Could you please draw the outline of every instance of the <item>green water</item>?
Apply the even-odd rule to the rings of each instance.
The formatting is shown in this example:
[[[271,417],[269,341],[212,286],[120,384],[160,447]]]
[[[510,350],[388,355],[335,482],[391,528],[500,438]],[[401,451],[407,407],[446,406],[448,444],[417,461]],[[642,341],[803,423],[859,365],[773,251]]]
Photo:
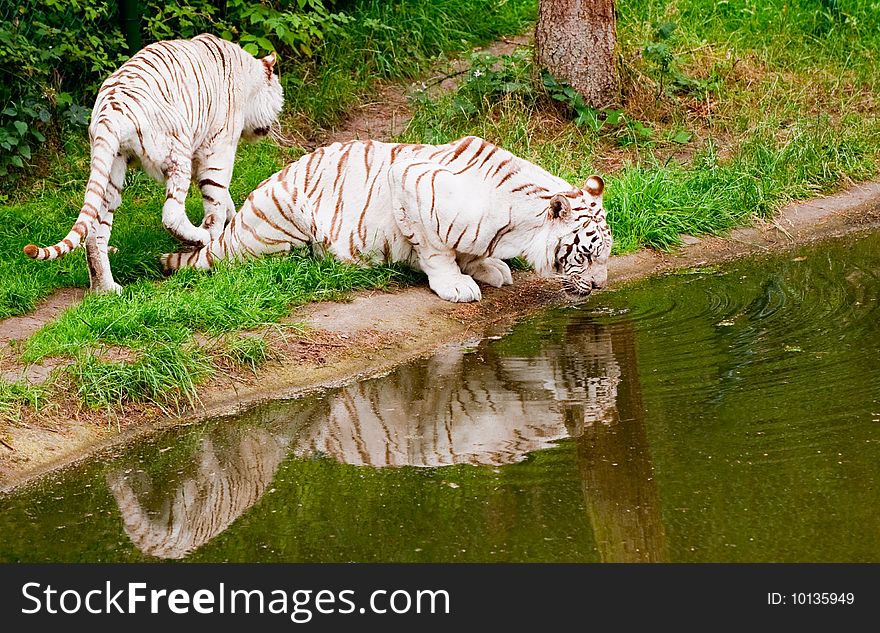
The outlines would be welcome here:
[[[298,400],[268,403],[233,419],[222,419],[153,436],[0,498],[0,561],[126,561],[172,559],[208,561],[880,561],[880,327],[880,234],[808,247],[759,260],[649,280],[594,296],[580,306],[547,312],[520,324],[504,337],[451,348],[380,377]]]

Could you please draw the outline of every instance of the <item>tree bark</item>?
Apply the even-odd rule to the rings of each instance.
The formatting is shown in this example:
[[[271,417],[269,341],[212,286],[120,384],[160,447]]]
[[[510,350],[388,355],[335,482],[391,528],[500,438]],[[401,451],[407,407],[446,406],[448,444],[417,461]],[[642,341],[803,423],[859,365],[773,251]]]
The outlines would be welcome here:
[[[608,107],[618,102],[618,87],[615,63],[616,17],[614,0],[540,0],[535,40],[536,48],[536,59],[539,66],[548,70],[558,81],[570,84],[585,100],[588,104],[596,108]]]

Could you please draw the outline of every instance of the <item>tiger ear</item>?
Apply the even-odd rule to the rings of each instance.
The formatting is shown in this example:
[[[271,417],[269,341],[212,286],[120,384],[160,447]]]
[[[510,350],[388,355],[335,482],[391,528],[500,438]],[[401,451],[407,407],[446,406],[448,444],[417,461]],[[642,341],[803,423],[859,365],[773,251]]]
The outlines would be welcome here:
[[[597,175],[591,175],[586,181],[584,188],[589,194],[595,197],[601,196],[604,190],[605,185],[603,179]]]
[[[567,219],[571,213],[571,207],[570,202],[567,197],[561,194],[556,194],[551,198],[548,210],[548,216],[551,220],[556,219]]]
[[[268,73],[271,74],[274,68],[277,61],[277,57],[276,57],[275,53],[271,53],[263,58],[261,60],[266,68]]]

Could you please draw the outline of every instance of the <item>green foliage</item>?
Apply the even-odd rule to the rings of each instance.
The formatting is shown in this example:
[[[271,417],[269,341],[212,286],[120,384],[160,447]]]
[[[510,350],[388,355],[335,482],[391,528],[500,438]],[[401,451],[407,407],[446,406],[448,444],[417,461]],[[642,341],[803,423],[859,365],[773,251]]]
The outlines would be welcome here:
[[[280,1],[273,4],[277,6],[257,4],[243,0],[232,0],[226,5],[229,13],[226,21],[233,27],[227,34],[232,35],[236,24],[247,25],[241,34],[240,41],[245,49],[255,55],[261,50],[276,50],[271,39],[275,39],[286,48],[298,52],[307,57],[312,57],[315,46],[319,44],[327,37],[332,37],[337,30],[337,26],[348,23],[350,18],[342,13],[330,13],[320,0],[310,0]]]
[[[624,47],[644,47],[652,42],[666,41],[678,58],[677,46],[685,42],[696,48],[708,42],[723,43],[735,52],[756,51],[770,63],[795,69],[829,65],[838,70],[851,67],[863,79],[876,74],[880,44],[880,5],[874,0],[722,0],[715,2],[704,0],[676,0],[668,2],[651,2],[647,0],[621,0],[617,6],[618,30],[619,39]],[[678,28],[658,34],[663,25],[674,22]]]
[[[442,143],[457,138],[456,133],[447,131],[466,128],[475,122],[485,118],[500,101],[514,101],[524,108],[534,108],[541,96],[532,79],[531,50],[520,48],[510,55],[496,56],[484,53],[478,53],[471,56],[467,70],[463,72],[457,89],[451,93],[435,95],[431,88],[424,85],[409,96],[414,108],[414,116],[403,136],[403,140],[414,142]]]
[[[83,124],[88,112],[81,103],[83,93],[96,90],[105,75],[118,65],[123,58],[124,43],[115,22],[115,3],[108,0],[21,0],[0,8],[0,142],[0,183],[12,172],[19,172],[30,162],[52,125]]]
[[[543,85],[550,97],[567,105],[575,113],[574,124],[585,127],[595,134],[609,130],[620,146],[625,146],[633,144],[650,144],[654,135],[653,129],[642,122],[632,118],[625,114],[624,110],[608,108],[596,109],[586,103],[581,95],[574,90],[570,85],[558,82],[551,74],[545,70],[541,73]]]
[[[651,65],[655,75],[659,77],[660,91],[672,95],[684,94],[699,96],[703,96],[711,92],[717,92],[721,81],[718,75],[714,73],[707,79],[697,79],[685,73],[681,68],[680,55],[675,53],[669,41],[678,26],[675,22],[668,21],[661,24],[655,29],[653,41],[645,45],[642,51],[642,55]]]
[[[445,104],[446,110],[442,115],[452,120],[461,119],[466,120],[470,118],[483,115],[497,98],[507,95],[513,95],[528,101],[534,101],[537,96],[529,76],[531,55],[529,50],[521,48],[511,55],[496,56],[485,53],[476,53],[471,56],[469,66],[465,72],[458,88]],[[411,94],[411,99],[416,105],[429,108],[433,101],[427,86]]]
[[[649,163],[629,166],[609,179],[606,203],[615,240],[615,253],[629,252],[645,245],[665,250],[679,243],[679,234],[717,234],[747,223],[754,217],[769,218],[781,206],[789,201],[814,196],[850,179],[859,180],[871,177],[877,170],[877,148],[858,130],[838,132],[830,128],[827,118],[819,121],[804,120],[793,129],[785,142],[779,144],[769,129],[763,129],[745,143],[727,161],[719,159],[716,147],[711,142],[695,155],[690,170],[675,164],[662,165]]]
[[[226,39],[239,42],[249,53],[256,55],[279,50],[289,54],[311,56],[315,48],[340,25],[348,22],[350,18],[342,13],[330,13],[321,0],[275,0],[260,2],[245,0],[227,0],[223,12],[206,0],[185,0],[171,4],[163,0],[144,0],[144,29],[150,41],[176,38],[189,38],[206,31],[214,32]]]
[[[44,142],[46,138],[38,128],[38,124],[48,122],[51,117],[49,111],[36,100],[32,98],[28,98],[17,105],[9,105],[0,113],[6,120],[5,126],[0,129],[0,175],[0,179],[8,174],[10,168],[23,168],[25,160],[30,160],[32,156],[32,145]]]

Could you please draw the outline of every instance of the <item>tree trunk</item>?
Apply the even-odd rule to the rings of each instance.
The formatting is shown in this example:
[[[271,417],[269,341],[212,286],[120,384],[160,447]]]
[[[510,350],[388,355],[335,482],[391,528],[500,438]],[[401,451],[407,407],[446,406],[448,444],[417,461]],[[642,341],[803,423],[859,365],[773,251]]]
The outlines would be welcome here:
[[[535,42],[536,46],[536,59],[539,66],[548,70],[558,81],[570,84],[593,107],[602,109],[618,102],[618,89],[615,63],[616,19],[614,0],[540,0]]]

